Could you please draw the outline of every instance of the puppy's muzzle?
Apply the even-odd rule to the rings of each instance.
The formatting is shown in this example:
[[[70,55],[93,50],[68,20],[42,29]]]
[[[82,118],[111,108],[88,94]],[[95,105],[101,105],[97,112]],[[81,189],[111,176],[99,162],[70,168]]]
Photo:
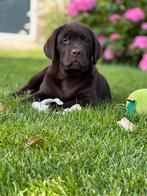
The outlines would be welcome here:
[[[72,49],[71,52],[71,56],[74,57],[79,57],[81,54],[81,50],[79,49]]]

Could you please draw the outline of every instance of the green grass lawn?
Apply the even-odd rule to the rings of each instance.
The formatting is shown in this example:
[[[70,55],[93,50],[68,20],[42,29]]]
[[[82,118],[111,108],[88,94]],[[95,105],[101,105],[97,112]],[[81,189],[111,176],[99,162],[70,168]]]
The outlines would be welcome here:
[[[4,112],[0,114],[0,195],[38,195],[89,195],[143,195],[147,194],[147,150],[147,116],[138,114],[131,116],[126,116],[137,126],[132,133],[128,133],[120,129],[116,122],[125,116],[125,109],[117,107],[117,103],[124,103],[129,93],[136,89],[147,87],[147,73],[141,71],[135,68],[125,66],[109,65],[98,65],[99,70],[108,80],[111,87],[113,99],[112,103],[98,107],[94,109],[88,108],[79,111],[64,115],[55,112],[39,113],[31,108],[31,104],[23,105],[20,101],[20,99],[14,100],[8,96],[9,93],[15,91],[24,84],[34,74],[39,71],[48,64],[48,60],[44,57],[42,52],[0,52],[0,101],[4,106]],[[45,141],[33,147],[25,148],[26,141],[32,136],[40,136],[46,139]]]

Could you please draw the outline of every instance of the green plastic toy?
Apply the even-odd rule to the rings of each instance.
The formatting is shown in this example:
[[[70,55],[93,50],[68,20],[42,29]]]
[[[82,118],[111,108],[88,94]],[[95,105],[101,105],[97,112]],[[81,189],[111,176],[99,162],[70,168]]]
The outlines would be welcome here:
[[[147,89],[140,89],[138,90],[137,90],[131,93],[127,99],[126,105],[127,109],[127,112],[130,113],[136,112],[140,113],[144,113],[147,114]]]

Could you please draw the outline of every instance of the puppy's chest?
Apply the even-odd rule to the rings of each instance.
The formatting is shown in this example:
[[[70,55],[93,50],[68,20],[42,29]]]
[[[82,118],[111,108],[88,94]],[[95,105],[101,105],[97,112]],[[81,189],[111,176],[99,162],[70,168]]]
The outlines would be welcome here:
[[[62,97],[63,99],[67,99],[73,97],[77,95],[79,89],[79,85],[76,83],[72,81],[71,81],[66,80],[62,81],[60,85],[61,85],[61,89]]]
[[[91,89],[90,86],[92,85],[88,86],[90,85],[86,83],[81,81],[76,81],[77,80],[73,81],[63,81],[61,85],[62,93],[62,99],[64,100],[68,100],[72,99],[71,100],[76,98],[87,97],[90,93]]]
[[[80,85],[72,81],[65,80],[53,79],[48,82],[49,83],[44,83],[43,88],[42,88],[44,92],[48,94],[48,96],[56,98],[56,97],[61,99],[62,100],[71,99],[69,98],[76,97],[79,91]]]
[[[74,79],[59,79],[55,77],[56,78],[47,77],[50,78],[49,81],[47,80],[42,84],[41,89],[49,96],[47,97],[57,98],[55,97],[59,98],[64,101],[69,100],[75,99],[75,98],[87,96],[90,92],[89,92],[91,88],[89,88],[89,81],[88,83],[82,80]]]

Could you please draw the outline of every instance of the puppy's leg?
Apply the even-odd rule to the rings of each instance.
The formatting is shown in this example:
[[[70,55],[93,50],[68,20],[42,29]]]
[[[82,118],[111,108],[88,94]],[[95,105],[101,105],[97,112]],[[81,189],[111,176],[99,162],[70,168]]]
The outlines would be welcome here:
[[[45,93],[44,93],[40,91],[38,91],[32,94],[28,97],[22,100],[22,102],[32,101],[37,100],[42,100],[48,97],[47,96]]]
[[[9,95],[16,97],[21,95],[28,91],[31,91],[28,93],[32,94],[38,91],[40,86],[42,82],[46,72],[48,68],[47,66],[44,70],[37,74],[29,80],[29,82],[19,90]]]

